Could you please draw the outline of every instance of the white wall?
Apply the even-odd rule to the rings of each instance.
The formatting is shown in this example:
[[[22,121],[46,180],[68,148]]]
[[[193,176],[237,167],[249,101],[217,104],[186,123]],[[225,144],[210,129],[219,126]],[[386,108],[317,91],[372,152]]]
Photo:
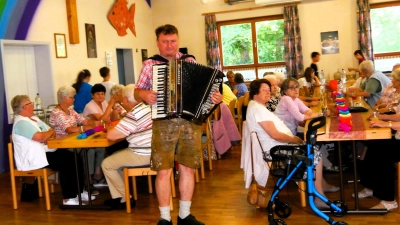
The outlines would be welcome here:
[[[302,44],[304,64],[307,67],[311,62],[310,54],[314,51],[321,52],[321,47],[320,33],[330,31],[339,31],[340,51],[338,54],[326,54],[322,55],[319,65],[319,69],[323,69],[326,74],[330,73],[331,75],[338,69],[358,66],[357,60],[353,57],[354,51],[358,49],[356,15],[356,0],[304,0],[298,7],[302,39]],[[168,23],[175,25],[179,29],[180,35],[180,46],[188,48],[189,53],[195,55],[199,63],[206,63],[204,29],[205,29],[203,13],[223,11],[236,9],[257,7],[254,2],[242,3],[236,3],[232,5],[225,4],[223,0],[208,0],[208,4],[201,4],[200,0],[153,0],[153,22],[154,28],[160,25]],[[283,14],[283,6],[267,7],[266,8],[219,14],[216,14],[217,21],[222,21],[272,15]],[[393,0],[371,0],[371,3],[387,2]]]
[[[157,52],[154,30],[160,25],[169,23],[178,27],[180,34],[180,47],[187,47],[190,54],[195,55],[199,63],[206,64],[205,52],[204,17],[202,13],[230,10],[235,9],[257,7],[254,3],[240,3],[231,5],[225,4],[223,0],[208,0],[208,4],[202,4],[200,0],[152,0],[152,8],[148,7],[146,0],[128,0],[128,8],[134,3],[136,4],[135,21],[137,37],[134,37],[129,28],[126,36],[120,37],[107,19],[108,13],[117,0],[77,0],[77,8],[80,40],[80,44],[69,44],[68,29],[65,0],[42,0],[37,10],[26,40],[33,41],[48,41],[54,45],[54,33],[66,33],[68,58],[56,58],[53,49],[52,54],[55,82],[55,90],[64,85],[69,85],[73,83],[78,72],[85,68],[92,72],[91,84],[102,81],[97,70],[105,65],[105,51],[112,51],[114,64],[111,68],[112,81],[118,82],[115,52],[116,48],[132,48],[134,53],[134,66],[136,81],[141,68],[141,49],[148,49],[149,57]],[[320,51],[320,32],[339,31],[340,50],[339,54],[322,55],[319,68],[331,74],[338,69],[357,66],[357,62],[353,56],[354,50],[358,49],[356,17],[356,0],[305,0],[298,7],[300,18],[304,63],[307,67],[311,62],[309,54],[313,51]],[[283,6],[278,6],[246,11],[217,14],[217,20],[219,21],[279,14],[283,14]],[[96,32],[98,58],[87,58],[86,48],[85,23],[95,24]],[[386,2],[395,0],[371,0],[371,3]]]
[[[76,0],[77,8],[80,44],[69,44],[68,25],[67,20],[65,0],[42,0],[38,8],[28,33],[27,40],[32,41],[42,41],[51,42],[54,47],[54,33],[66,33],[68,58],[55,58],[55,49],[52,49],[52,59],[55,81],[55,91],[60,87],[64,85],[70,85],[74,82],[79,71],[83,69],[88,69],[92,74],[91,85],[103,81],[98,72],[101,67],[106,66],[105,57],[105,51],[111,51],[113,54],[113,66],[110,67],[111,71],[111,80],[118,83],[118,74],[116,64],[116,48],[130,48],[134,50],[134,68],[136,77],[138,76],[141,68],[141,53],[140,49],[147,49],[152,53],[155,48],[155,44],[148,41],[150,36],[153,37],[152,14],[151,9],[144,0],[128,0],[128,9],[135,2],[136,8],[134,20],[135,24],[137,37],[134,36],[128,28],[127,30],[128,34],[122,37],[118,36],[116,31],[108,20],[107,16],[110,10],[116,1],[114,0]],[[97,41],[97,58],[88,58],[86,48],[85,23],[95,24],[96,37]]]

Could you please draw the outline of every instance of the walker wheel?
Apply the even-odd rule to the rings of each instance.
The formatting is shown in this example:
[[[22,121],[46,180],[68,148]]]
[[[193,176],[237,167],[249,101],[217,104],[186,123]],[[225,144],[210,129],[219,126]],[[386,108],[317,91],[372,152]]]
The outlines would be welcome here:
[[[270,221],[270,225],[280,225],[278,224],[284,225],[288,225],[282,220],[278,219],[274,219],[271,223]]]
[[[341,212],[335,211],[335,210],[331,208],[331,213],[335,216],[340,217],[345,215],[346,214],[347,214],[348,209],[347,205],[343,202],[339,200],[340,201],[334,201],[333,204],[334,204],[340,208],[341,210]],[[340,225],[342,223],[347,224],[343,222],[341,222],[336,223]]]
[[[335,224],[336,225],[348,225],[346,222],[340,221]]]
[[[292,212],[291,206],[285,202],[279,202],[275,203],[275,213],[278,217],[282,218],[286,218],[290,216]]]

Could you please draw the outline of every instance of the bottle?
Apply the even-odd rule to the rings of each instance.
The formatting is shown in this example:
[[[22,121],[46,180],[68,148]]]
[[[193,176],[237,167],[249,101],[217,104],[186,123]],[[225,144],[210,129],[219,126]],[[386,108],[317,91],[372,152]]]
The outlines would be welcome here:
[[[343,68],[341,74],[341,79],[343,83],[344,84],[345,84],[347,79],[345,70]]]
[[[321,72],[319,74],[322,86],[323,84],[324,86],[326,82],[326,78],[324,73],[322,69]]]
[[[42,105],[42,101],[40,96],[38,92],[37,95],[35,98],[35,108],[38,110],[41,110],[42,108],[41,103]],[[38,117],[43,116],[43,112],[39,111],[37,113],[37,115],[40,116]]]

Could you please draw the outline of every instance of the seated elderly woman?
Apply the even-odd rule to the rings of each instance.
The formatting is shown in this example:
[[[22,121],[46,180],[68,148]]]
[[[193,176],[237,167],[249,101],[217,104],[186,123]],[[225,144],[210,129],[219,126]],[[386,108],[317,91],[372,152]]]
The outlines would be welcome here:
[[[321,113],[313,113],[311,109],[306,106],[299,98],[299,87],[300,89],[299,82],[294,78],[288,78],[282,83],[281,90],[281,96],[282,94],[281,100],[277,106],[275,113],[285,124],[291,131],[293,135],[296,135],[299,122],[303,122],[303,121],[321,116]]]
[[[278,78],[273,73],[271,74],[267,73],[264,73],[264,79],[268,80],[270,82],[271,86],[271,97],[269,101],[267,102],[266,106],[269,111],[274,112],[280,100],[281,96],[280,92],[280,88],[278,85]]]
[[[86,119],[75,111],[71,106],[73,105],[74,101],[74,97],[76,92],[74,88],[69,86],[63,86],[57,91],[58,104],[53,110],[50,115],[49,122],[50,126],[55,130],[57,138],[73,133],[79,132],[82,130],[88,130],[100,125],[100,122],[92,120]],[[89,171],[90,175],[94,173],[94,156],[95,150],[88,150]],[[91,193],[95,195],[99,192],[95,190]],[[101,161],[98,166],[100,167]],[[103,154],[105,152],[103,149]]]
[[[76,169],[74,161],[74,155],[71,151],[52,149],[48,149],[46,142],[55,136],[55,131],[33,114],[34,105],[27,95],[17,95],[12,99],[11,104],[15,116],[12,133],[12,137],[14,145],[15,162],[18,170],[32,170],[47,167],[59,171],[60,181],[63,197],[63,205],[78,205],[79,203],[77,195],[78,194],[77,187]],[[79,178],[79,182],[83,184],[83,168],[82,161],[78,158],[77,165]],[[81,184],[80,189],[82,200],[88,201],[88,193],[83,190],[83,186]]]
[[[82,114],[86,119],[90,119],[98,121],[103,121],[108,122],[112,121],[111,115],[113,110],[112,109],[113,105],[109,105],[105,100],[106,89],[104,85],[100,84],[96,84],[91,88],[92,100],[88,103],[87,103],[84,109]]]
[[[110,100],[108,104],[111,105],[113,105],[113,113],[112,117],[118,119],[120,119],[126,115],[127,111],[121,106],[120,102],[122,102],[122,90],[124,89],[124,85],[119,84],[115,84],[110,90]]]
[[[152,131],[151,108],[147,105],[134,99],[133,94],[135,86],[133,83],[125,87],[123,91],[123,96],[121,101],[124,107],[128,112],[128,116],[124,117],[118,124],[107,132],[107,139],[114,140],[125,138],[129,141],[129,146],[119,151],[108,157],[103,161],[102,166],[104,173],[105,174],[112,198],[105,201],[105,205],[109,205],[113,208],[120,209],[125,209],[126,207],[125,190],[123,178],[119,172],[121,167],[132,167],[148,165],[150,164],[151,145]],[[134,199],[131,198],[131,206],[135,205]]]
[[[271,148],[277,145],[284,145],[289,143],[300,144],[304,143],[302,139],[292,134],[291,130],[286,126],[282,120],[278,118],[275,114],[266,109],[265,104],[270,98],[271,84],[265,79],[260,79],[258,80],[254,80],[250,85],[250,97],[251,101],[249,103],[246,116],[248,127],[257,133],[263,150],[268,153]],[[327,183],[322,176],[322,163],[318,163],[316,167],[316,174],[315,187],[319,193],[323,194],[332,190],[337,191],[337,188]],[[317,207],[328,208],[321,200],[317,199],[316,198],[315,203]],[[318,161],[320,159],[316,157]]]
[[[236,84],[234,88],[233,87],[233,92],[236,96],[238,98],[242,96],[244,96],[245,92],[249,91],[248,90],[246,84],[244,82],[244,78],[242,74],[240,73],[236,73],[234,76],[234,80]]]
[[[375,111],[379,111],[381,113],[395,113],[394,109],[394,105],[395,106],[399,105],[400,101],[400,82],[399,84],[400,78],[400,64],[396,64],[393,68],[391,75],[392,77],[392,83],[386,86],[383,91],[381,98],[375,103],[374,109]]]

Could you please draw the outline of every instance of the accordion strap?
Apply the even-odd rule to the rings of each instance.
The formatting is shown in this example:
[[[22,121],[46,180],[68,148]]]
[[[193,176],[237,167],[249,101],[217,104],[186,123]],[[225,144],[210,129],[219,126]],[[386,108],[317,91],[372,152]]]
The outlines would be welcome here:
[[[152,56],[147,59],[150,59],[163,62],[166,63],[168,63],[168,60],[158,54],[156,54]],[[185,54],[181,56],[180,59],[181,60],[185,60],[186,58],[190,58],[190,57],[194,59],[196,58],[193,55]]]

